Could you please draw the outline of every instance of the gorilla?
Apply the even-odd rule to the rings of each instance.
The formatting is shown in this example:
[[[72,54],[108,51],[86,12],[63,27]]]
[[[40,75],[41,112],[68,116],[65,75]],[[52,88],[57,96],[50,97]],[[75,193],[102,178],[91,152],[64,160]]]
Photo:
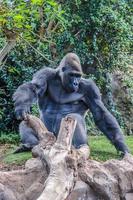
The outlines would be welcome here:
[[[123,135],[119,126],[115,118],[106,108],[102,102],[100,92],[98,88],[94,82],[90,79],[84,79],[82,76],[82,69],[79,57],[74,53],[68,53],[61,61],[59,65],[56,69],[46,68],[39,70],[33,77],[32,81],[25,83],[18,87],[16,91],[13,96],[15,107],[15,111],[17,119],[23,120],[30,111],[30,109],[33,103],[37,102],[39,108],[40,114],[40,118],[44,123],[49,131],[54,133],[55,136],[57,136],[60,128],[61,119],[70,113],[77,121],[77,123],[72,142],[75,148],[79,148],[83,145],[87,145],[87,133],[85,123],[85,116],[88,110],[92,113],[96,126],[100,129],[111,142],[115,146],[116,150],[121,152],[125,154],[129,152],[128,148],[125,143]],[[19,127],[22,144],[15,152],[20,152],[32,149],[36,144],[37,146],[39,140],[35,135],[33,130],[27,126],[26,122],[22,121]]]

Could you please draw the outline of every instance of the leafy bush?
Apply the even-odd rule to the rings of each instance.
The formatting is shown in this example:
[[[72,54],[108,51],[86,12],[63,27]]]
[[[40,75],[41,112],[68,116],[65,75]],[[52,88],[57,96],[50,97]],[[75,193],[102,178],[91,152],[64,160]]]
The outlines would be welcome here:
[[[3,132],[0,132],[0,144],[18,144],[20,142],[20,138],[18,134],[12,132],[7,134]]]
[[[101,89],[106,92],[105,86],[107,82],[106,81],[105,75],[108,71],[111,72],[119,68],[126,71],[130,52],[132,47],[131,40],[132,36],[131,23],[131,1],[119,0],[102,1],[96,0],[85,1],[87,0],[63,1],[48,0],[18,1],[12,1],[4,0],[0,8],[1,15],[0,20],[1,27],[0,34],[0,47],[4,46],[5,41],[8,41],[10,32],[16,37],[16,46],[10,53],[0,69],[0,81],[1,85],[0,92],[0,129],[5,130],[12,130],[16,129],[16,120],[14,119],[12,97],[14,90],[24,81],[29,81],[33,73],[39,69],[44,65],[54,67],[58,64],[61,58],[68,52],[72,51],[77,53],[81,59],[84,72],[88,74],[93,70],[93,74],[92,74]]]
[[[0,69],[0,85],[1,83],[0,92],[0,131],[6,131],[13,130],[15,129],[17,124],[16,121],[14,114],[14,108],[12,100],[12,96],[17,87],[24,81],[29,81],[31,78],[31,74],[33,73],[33,69],[29,67],[29,68],[24,67],[14,62],[8,62],[7,65],[1,68]]]

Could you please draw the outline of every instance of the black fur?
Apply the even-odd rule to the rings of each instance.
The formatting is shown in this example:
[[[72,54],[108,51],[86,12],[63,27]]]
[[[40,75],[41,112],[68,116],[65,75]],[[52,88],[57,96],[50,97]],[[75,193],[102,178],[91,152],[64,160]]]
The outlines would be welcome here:
[[[73,73],[82,74],[82,71],[80,61],[77,55],[72,53],[68,53],[62,60],[58,68],[54,69],[46,68],[39,71],[33,76],[33,80],[29,83],[24,84],[19,87],[15,93],[13,97],[15,104],[15,111],[18,119],[23,119],[27,112],[29,112],[31,105],[37,100],[40,112],[40,118],[45,124],[49,131],[53,132],[56,136],[58,135],[61,119],[68,114],[72,114],[77,120],[77,127],[76,127],[73,139],[73,144],[77,149],[82,145],[87,144],[87,135],[84,117],[88,109],[92,112],[95,122],[98,128],[103,132],[116,148],[117,150],[121,151],[125,154],[128,150],[128,149],[124,142],[124,139],[119,126],[115,118],[111,114],[105,107],[101,100],[101,96],[99,90],[93,81],[80,78],[76,78],[80,76],[74,75],[72,79],[67,78],[69,73]],[[20,125],[20,133],[23,145],[32,147],[38,143],[38,139],[34,135],[34,131],[28,128],[26,123],[22,122]],[[76,81],[76,89],[74,88],[75,86],[74,81]]]

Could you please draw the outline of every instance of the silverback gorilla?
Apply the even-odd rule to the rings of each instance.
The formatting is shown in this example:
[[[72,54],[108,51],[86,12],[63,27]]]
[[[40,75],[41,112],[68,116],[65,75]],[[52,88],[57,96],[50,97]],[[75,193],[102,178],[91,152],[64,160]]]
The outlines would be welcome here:
[[[55,69],[46,68],[42,69],[35,74],[32,81],[19,86],[13,96],[13,99],[15,103],[15,111],[17,119],[21,120],[25,118],[26,114],[30,112],[31,105],[37,101],[39,107],[41,120],[44,122],[49,131],[53,132],[57,137],[59,129],[61,120],[65,115],[71,114],[77,120],[77,124],[74,135],[73,140],[73,145],[77,148],[83,145],[87,144],[87,134],[84,117],[86,113],[89,109],[93,115],[96,126],[102,131],[115,147],[119,151],[120,151],[124,154],[128,152],[128,148],[124,142],[124,139],[119,126],[116,120],[112,115],[105,107],[101,100],[101,96],[99,90],[93,81],[82,78],[82,70],[81,66],[80,61],[77,55],[73,53],[68,53],[61,61],[59,67]],[[38,139],[35,135],[33,130],[26,125],[25,121],[22,121],[19,127],[22,144],[16,151],[17,152],[25,151],[30,149],[38,144]]]

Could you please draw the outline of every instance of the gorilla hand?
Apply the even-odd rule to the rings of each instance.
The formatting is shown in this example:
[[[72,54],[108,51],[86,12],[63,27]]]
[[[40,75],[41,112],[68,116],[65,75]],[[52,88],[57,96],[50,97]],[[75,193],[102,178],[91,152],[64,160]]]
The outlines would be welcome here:
[[[27,118],[27,114],[31,113],[30,112],[30,109],[26,108],[25,109],[23,108],[18,108],[20,109],[16,109],[15,112],[16,118],[19,120],[26,120]]]

